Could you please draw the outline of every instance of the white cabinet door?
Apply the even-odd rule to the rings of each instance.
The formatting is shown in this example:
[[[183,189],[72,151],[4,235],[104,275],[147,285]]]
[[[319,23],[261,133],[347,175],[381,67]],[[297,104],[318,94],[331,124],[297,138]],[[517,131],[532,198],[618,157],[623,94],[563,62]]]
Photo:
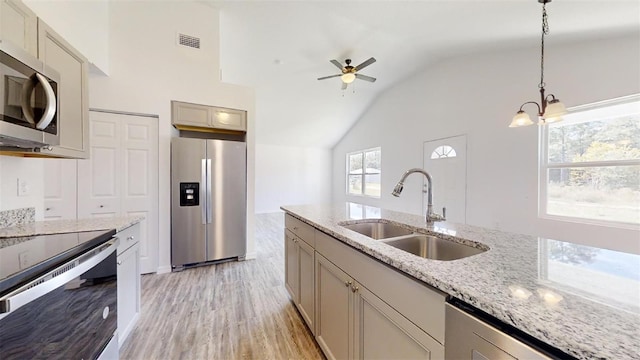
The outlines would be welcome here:
[[[37,57],[37,18],[34,12],[29,9],[25,4],[18,0],[0,0],[0,40],[7,41],[36,57]]]
[[[364,287],[360,286],[354,289],[355,298],[354,303],[355,308],[354,359],[444,359],[444,348],[426,333]]]
[[[42,20],[38,18],[38,58],[57,71],[60,75],[60,82],[58,90],[59,107],[57,115],[61,143],[45,154],[59,157],[78,158],[84,159],[89,158],[89,145],[88,76],[88,61],[80,52],[75,49]]]
[[[140,267],[139,244],[137,243],[118,255],[117,260],[117,275],[118,279],[117,284],[117,299],[118,303],[117,316],[117,322],[119,347],[121,347],[132,330],[139,317],[140,311]]]
[[[178,128],[185,127],[203,127],[210,127],[210,117],[209,106],[172,101],[172,124]]]
[[[298,250],[298,262],[299,266],[298,270],[299,278],[299,296],[297,305],[301,315],[307,324],[312,333],[315,334],[315,253],[314,249],[303,240],[297,240]]]
[[[44,181],[44,205],[45,207],[44,220],[77,219],[77,181],[76,172],[77,161],[73,159],[49,159],[43,162],[45,178]]]
[[[350,277],[327,259],[316,253],[316,340],[329,360],[352,358],[351,339],[353,324],[351,312],[352,308],[351,304],[352,300],[351,287],[354,283]]]
[[[246,131],[246,113],[245,111],[212,107],[210,110],[211,127],[221,129],[233,130],[238,131]]]
[[[158,251],[158,118],[115,113],[91,111],[91,160],[78,160],[78,217],[105,217],[135,215],[141,215],[145,218],[140,224],[140,249],[142,274],[157,271]]]
[[[296,239],[294,235],[290,234],[288,230],[285,230],[285,286],[291,298],[296,305],[299,301],[299,266],[298,257],[299,248],[296,243]]]

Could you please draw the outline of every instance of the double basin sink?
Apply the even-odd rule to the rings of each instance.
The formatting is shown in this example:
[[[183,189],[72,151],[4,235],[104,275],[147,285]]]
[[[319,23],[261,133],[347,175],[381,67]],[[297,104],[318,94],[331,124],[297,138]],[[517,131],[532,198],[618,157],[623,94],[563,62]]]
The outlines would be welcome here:
[[[363,222],[352,224],[341,224],[342,227],[380,241],[388,245],[421,257],[429,259],[445,261],[455,260],[478,254],[487,251],[484,249],[478,248],[468,245],[440,238],[436,236],[416,233],[409,229],[394,224],[382,222],[376,220],[368,222]]]

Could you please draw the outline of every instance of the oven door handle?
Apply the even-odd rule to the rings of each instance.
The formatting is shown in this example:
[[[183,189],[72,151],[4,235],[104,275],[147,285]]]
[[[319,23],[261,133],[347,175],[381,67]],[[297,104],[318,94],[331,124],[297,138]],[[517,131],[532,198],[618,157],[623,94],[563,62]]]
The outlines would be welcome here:
[[[36,299],[51,292],[70,281],[78,277],[101,262],[114,252],[119,244],[119,239],[115,237],[105,243],[60,266],[44,275],[24,285],[1,298],[0,299],[0,318]]]

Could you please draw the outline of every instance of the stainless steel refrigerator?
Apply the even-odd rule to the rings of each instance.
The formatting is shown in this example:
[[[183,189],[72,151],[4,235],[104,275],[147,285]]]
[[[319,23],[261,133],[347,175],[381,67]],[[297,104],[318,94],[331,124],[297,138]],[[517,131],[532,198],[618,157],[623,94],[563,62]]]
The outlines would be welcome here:
[[[171,258],[173,271],[179,271],[185,267],[211,261],[236,258],[243,259],[246,255],[246,143],[233,141],[186,138],[173,138],[171,146]]]

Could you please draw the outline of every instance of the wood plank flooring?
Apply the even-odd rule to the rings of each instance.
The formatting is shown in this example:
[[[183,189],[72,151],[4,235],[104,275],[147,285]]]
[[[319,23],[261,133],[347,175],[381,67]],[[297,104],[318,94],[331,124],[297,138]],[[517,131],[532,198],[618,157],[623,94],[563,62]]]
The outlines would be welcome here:
[[[143,275],[142,280],[142,307],[139,321],[120,351],[120,359],[325,359],[290,299],[284,286],[284,266],[283,213],[256,215],[256,245],[257,259],[238,262],[230,262],[185,270],[179,273]]]

